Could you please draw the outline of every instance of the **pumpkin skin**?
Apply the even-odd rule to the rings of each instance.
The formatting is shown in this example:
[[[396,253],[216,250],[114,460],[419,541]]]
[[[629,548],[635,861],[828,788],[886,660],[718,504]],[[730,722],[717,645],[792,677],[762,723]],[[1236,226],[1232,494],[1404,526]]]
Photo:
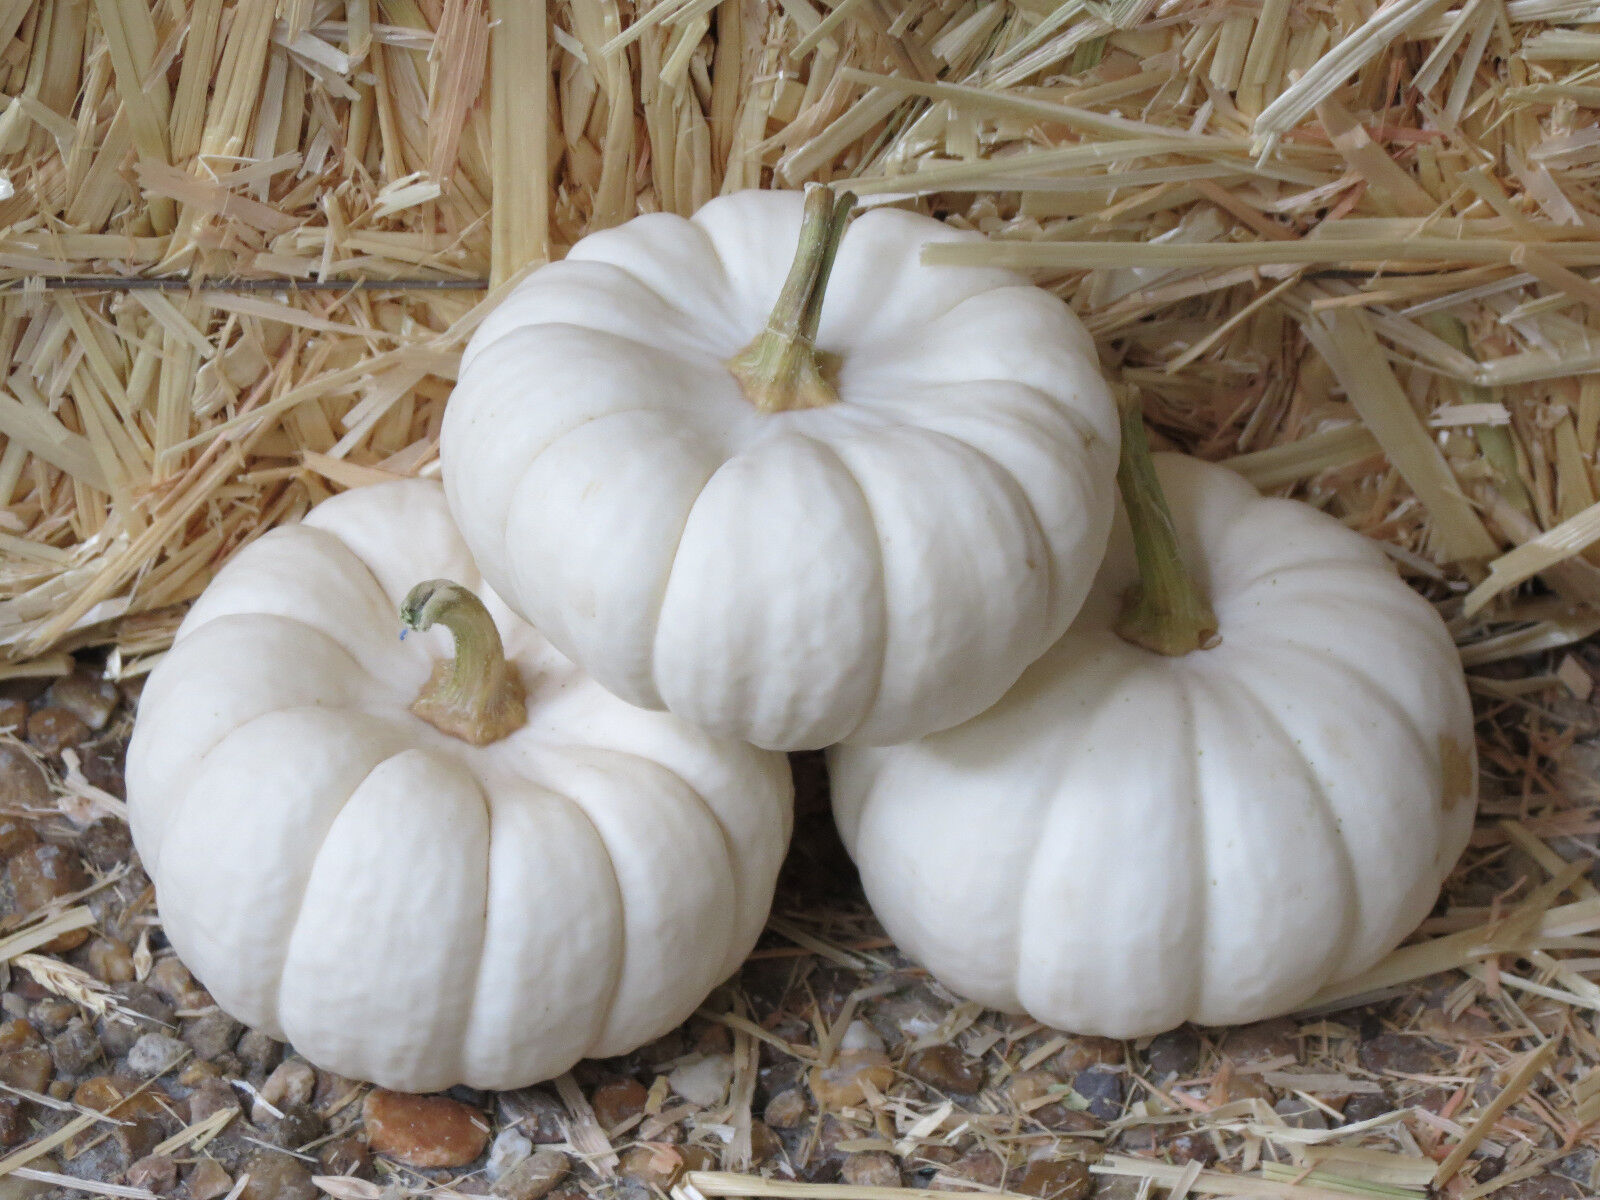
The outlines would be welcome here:
[[[1298,1008],[1321,987],[1369,968],[1421,921],[1466,843],[1474,817],[1476,769],[1471,707],[1455,647],[1434,608],[1403,584],[1377,546],[1303,503],[1263,498],[1231,470],[1171,455],[1154,456],[1187,561],[1214,607],[1223,640],[1213,648],[1170,659],[1124,642],[1113,630],[1123,593],[1137,577],[1126,519],[1119,513],[1107,559],[1084,610],[1065,636],[996,707],[962,726],[901,747],[839,747],[828,756],[837,824],[878,917],[902,948],[958,993],[1064,1030],[1116,1037],[1151,1035],[1187,1021],[1217,1025],[1252,1021]]]
[[[319,504],[300,525],[271,531],[236,555],[197,601],[144,691],[126,768],[132,830],[173,946],[228,1013],[283,1040],[325,1069],[410,1091],[433,1091],[459,1083],[497,1090],[557,1076],[581,1057],[620,1055],[678,1025],[746,956],[764,922],[791,824],[792,784],[784,758],[707,735],[671,716],[626,706],[567,661],[489,592],[479,591],[527,688],[527,725],[481,749],[439,732],[408,711],[436,661],[452,655],[451,636],[442,626],[401,640],[397,604],[415,582],[444,575],[477,590],[481,583],[435,482],[409,481],[365,487]]]
[[[760,191],[718,198],[689,219],[654,213],[582,239],[564,260],[538,269],[483,321],[469,345],[443,424],[441,451],[449,504],[486,578],[508,603],[620,698],[768,748],[805,750],[842,740],[889,744],[953,725],[989,707],[1064,630],[1086,595],[1110,528],[1119,437],[1116,413],[1089,337],[1062,301],[1008,271],[920,265],[926,243],[977,238],[920,215],[883,208],[860,215],[845,233],[825,295],[817,346],[838,357],[838,404],[770,414],[753,407],[724,364],[764,328],[797,250],[802,194]]]

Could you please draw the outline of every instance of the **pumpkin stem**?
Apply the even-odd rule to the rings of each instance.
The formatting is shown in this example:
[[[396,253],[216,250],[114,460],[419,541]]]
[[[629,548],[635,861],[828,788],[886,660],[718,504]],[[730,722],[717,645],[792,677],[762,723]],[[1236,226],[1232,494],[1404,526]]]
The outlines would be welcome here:
[[[1131,528],[1140,577],[1125,593],[1116,632],[1126,641],[1164,655],[1179,656],[1218,645],[1218,622],[1210,604],[1182,557],[1171,514],[1154,467],[1140,407],[1133,394],[1125,394],[1121,406],[1122,447],[1117,479]]]
[[[452,659],[439,661],[410,711],[443,732],[478,746],[491,744],[527,723],[524,684],[506,657],[495,623],[479,598],[466,588],[446,580],[437,579],[420,583],[410,591],[400,606],[400,616],[409,630],[424,631],[439,622],[453,634],[455,652]]]
[[[765,329],[726,364],[749,400],[761,412],[772,413],[821,407],[838,401],[837,391],[826,375],[832,372],[833,358],[815,347],[826,285],[856,197],[848,192],[836,197],[826,185],[811,185],[806,190],[804,213],[796,257]]]

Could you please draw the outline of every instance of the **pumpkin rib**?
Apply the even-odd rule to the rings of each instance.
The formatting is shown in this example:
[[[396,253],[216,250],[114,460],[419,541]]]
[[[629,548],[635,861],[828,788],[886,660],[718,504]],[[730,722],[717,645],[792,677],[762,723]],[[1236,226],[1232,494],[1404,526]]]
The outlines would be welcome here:
[[[1208,805],[1202,774],[1195,766],[1200,752],[1195,699],[1190,690],[1191,679],[1187,671],[1172,671],[1176,691],[1185,715],[1183,726],[1185,744],[1182,759],[1186,766],[1192,791],[1196,798],[1190,818],[1198,866],[1191,882],[1199,895],[1191,902],[1196,915],[1196,925],[1191,935],[1191,944],[1201,948],[1197,963],[1188,975],[1190,986],[1185,1002],[1185,1011],[1190,1014],[1197,1012],[1210,987],[1204,949],[1211,926],[1209,887],[1213,866],[1207,833],[1209,825],[1207,818]]]

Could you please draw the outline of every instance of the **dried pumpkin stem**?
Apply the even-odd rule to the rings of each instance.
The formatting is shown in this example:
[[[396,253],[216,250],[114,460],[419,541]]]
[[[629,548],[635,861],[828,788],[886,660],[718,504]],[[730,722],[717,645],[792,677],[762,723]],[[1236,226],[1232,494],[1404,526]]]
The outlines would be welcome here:
[[[828,278],[856,198],[848,192],[836,197],[824,184],[807,188],[801,231],[795,260],[764,331],[726,364],[751,403],[764,414],[820,407],[837,402],[839,394],[828,378],[830,357],[816,348],[815,343]]]
[[[1116,478],[1130,523],[1140,578],[1125,594],[1116,632],[1125,640],[1163,655],[1180,656],[1195,650],[1208,649],[1219,643],[1217,618],[1208,600],[1183,559],[1172,517],[1153,464],[1141,410],[1136,399],[1125,398],[1121,406],[1122,451]]]
[[[480,746],[492,743],[526,724],[525,688],[514,667],[507,661],[496,625],[482,602],[469,590],[447,580],[435,579],[416,585],[400,606],[400,616],[409,630],[425,631],[437,622],[450,630],[454,640],[454,656],[438,663],[412,706],[411,712],[443,732]]]

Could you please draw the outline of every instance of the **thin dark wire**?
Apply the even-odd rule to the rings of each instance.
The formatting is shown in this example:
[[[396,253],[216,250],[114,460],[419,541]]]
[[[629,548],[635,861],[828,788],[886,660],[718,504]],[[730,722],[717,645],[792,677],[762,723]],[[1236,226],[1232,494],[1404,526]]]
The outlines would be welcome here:
[[[231,291],[240,292],[281,291],[418,291],[485,290],[489,281],[480,278],[350,279],[310,280],[279,278],[213,278],[194,280],[184,277],[63,276],[34,276],[23,279],[0,280],[0,293],[14,293],[25,290],[110,291]]]

